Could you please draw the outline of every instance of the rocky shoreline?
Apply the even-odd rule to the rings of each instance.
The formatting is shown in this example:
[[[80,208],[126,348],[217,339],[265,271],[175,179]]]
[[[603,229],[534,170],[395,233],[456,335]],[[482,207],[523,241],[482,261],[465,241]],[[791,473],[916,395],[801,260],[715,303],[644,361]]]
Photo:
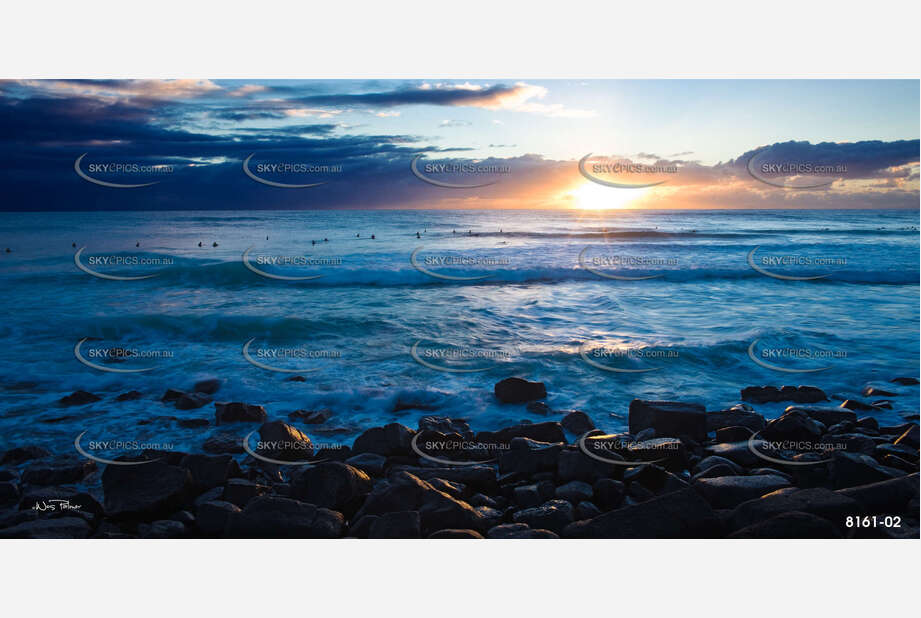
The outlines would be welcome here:
[[[498,401],[549,417],[545,422],[526,422],[494,431],[472,431],[465,420],[423,415],[415,430],[395,422],[366,430],[350,444],[316,444],[306,434],[329,419],[331,411],[293,411],[286,420],[270,420],[261,405],[211,401],[221,383],[201,381],[189,392],[170,390],[161,399],[179,410],[195,410],[214,403],[214,424],[231,430],[207,438],[200,454],[151,449],[107,460],[90,454],[55,456],[39,445],[20,445],[0,455],[0,538],[852,538],[919,538],[919,430],[917,422],[882,427],[868,412],[885,407],[891,397],[917,395],[915,378],[893,378],[904,394],[869,385],[864,392],[867,401],[848,400],[835,407],[818,387],[762,386],[741,389],[742,402],[726,410],[709,411],[700,404],[635,400],[629,405],[629,432],[605,435],[583,411],[553,411],[544,403],[545,385],[509,377],[494,386]],[[781,417],[768,421],[751,404],[790,402]],[[80,406],[100,399],[80,390],[60,400],[63,407]],[[212,424],[208,419],[180,418],[181,426],[191,430]],[[131,391],[122,400],[141,396]]]

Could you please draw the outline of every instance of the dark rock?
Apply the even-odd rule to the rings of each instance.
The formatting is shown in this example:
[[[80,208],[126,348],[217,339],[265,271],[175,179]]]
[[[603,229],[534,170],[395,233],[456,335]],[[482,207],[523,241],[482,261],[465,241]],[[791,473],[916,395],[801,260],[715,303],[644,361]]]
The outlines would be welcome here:
[[[857,501],[862,507],[862,513],[888,514],[904,512],[910,501],[917,498],[919,493],[919,473],[915,473],[888,480],[846,488],[837,491],[838,494]]]
[[[576,520],[580,520],[591,519],[603,513],[596,505],[589,501],[583,501],[576,504],[575,516]]]
[[[292,426],[280,421],[271,421],[263,424],[259,430],[260,438],[259,453],[267,457],[283,461],[300,462],[310,459],[314,454],[314,449],[310,439],[307,435]]]
[[[867,416],[857,419],[856,426],[862,430],[868,432],[879,433],[879,423],[876,418]]]
[[[786,478],[775,475],[760,475],[758,476],[726,476],[714,478],[699,479],[694,482],[693,487],[716,509],[726,509],[733,508],[744,502],[764,495],[791,485]]]
[[[594,424],[588,415],[581,411],[571,411],[565,415],[561,421],[562,427],[567,431],[574,434],[581,435],[596,428]]]
[[[753,434],[749,428],[742,426],[733,426],[729,427],[724,427],[716,430],[715,435],[717,442],[736,442],[749,439]]]
[[[182,523],[187,527],[191,526],[195,524],[195,517],[190,511],[186,510],[181,510],[171,516],[170,519]]]
[[[204,442],[202,449],[209,453],[218,454],[239,454],[244,452],[241,437],[230,433],[222,432],[212,435]]]
[[[387,460],[385,456],[372,453],[362,453],[348,458],[345,463],[360,469],[372,476],[382,476]]]
[[[321,424],[326,422],[333,416],[333,412],[328,409],[322,409],[318,410],[295,410],[288,415],[291,420],[299,420],[306,424]]]
[[[608,463],[591,458],[586,453],[576,449],[564,449],[560,454],[558,461],[557,476],[559,481],[564,483],[569,481],[578,480],[592,483],[601,478],[613,477],[622,474],[624,468],[614,463]],[[624,459],[614,452],[605,454],[605,458],[611,460]]]
[[[893,409],[893,402],[890,400],[875,400],[871,402],[871,406],[876,409],[889,409],[889,410]]]
[[[10,481],[0,481],[0,505],[5,505],[18,502],[20,497],[20,493],[18,485],[14,482]]]
[[[509,449],[500,451],[498,461],[500,475],[514,472],[526,477],[542,471],[556,471],[560,454],[562,450],[562,445],[538,442],[524,438],[512,438]]]
[[[32,459],[38,459],[50,456],[51,452],[42,447],[34,445],[30,445],[23,447],[17,447],[7,450],[0,459],[0,465],[17,465]]]
[[[513,438],[519,437],[549,443],[565,443],[566,439],[563,429],[559,422],[547,422],[522,424],[517,426],[505,428],[495,432],[483,431],[476,434],[477,441],[489,444],[509,444]]]
[[[291,485],[292,496],[303,501],[323,507],[342,512],[348,516],[357,511],[366,496],[371,492],[372,484],[370,477],[362,470],[340,462],[325,462],[315,466],[311,466],[292,474]]]
[[[793,511],[776,516],[741,529],[731,534],[728,538],[747,539],[803,539],[842,538],[841,533],[836,526],[827,520],[811,514]]]
[[[306,378],[303,376],[298,375],[294,375],[284,379],[285,382],[306,382]]]
[[[860,433],[842,433],[834,435],[827,440],[823,438],[821,442],[831,444],[835,449],[844,451],[850,453],[860,453],[870,455],[874,453],[876,446],[876,442],[869,437]]]
[[[253,499],[261,495],[268,493],[269,487],[259,483],[245,479],[239,478],[233,478],[228,480],[222,491],[221,497],[222,501],[231,503],[240,508],[244,507]]]
[[[442,416],[425,416],[420,418],[418,425],[418,431],[431,431],[446,434],[450,434],[454,433],[466,438],[472,437],[473,433],[470,428],[468,423],[464,420],[454,419]]]
[[[236,461],[229,455],[217,455],[191,454],[183,457],[178,465],[189,470],[193,480],[201,491],[225,484],[230,478],[242,476],[242,472]]]
[[[496,526],[490,529],[487,533],[487,538],[494,539],[525,539],[548,538],[559,538],[558,535],[549,530],[543,529],[532,529],[527,524],[521,523],[510,523]]]
[[[705,447],[704,451],[707,455],[716,456],[727,459],[740,466],[747,467],[756,466],[765,461],[755,455],[749,447],[748,441],[742,442],[717,444]]]
[[[172,520],[158,520],[148,524],[142,524],[138,526],[139,538],[168,539],[181,538],[186,535],[186,527],[180,522]]]
[[[210,397],[202,393],[185,393],[175,401],[175,407],[180,410],[188,410],[200,408],[206,405],[212,401]]]
[[[428,539],[482,539],[484,538],[478,531],[467,529],[443,529],[429,535]]]
[[[365,515],[381,515],[389,512],[409,510],[419,510],[423,532],[427,534],[437,530],[448,528],[461,528],[482,529],[482,517],[467,503],[456,499],[445,493],[438,491],[427,482],[407,472],[398,471],[392,473],[387,479],[376,484],[354,519],[359,519]]]
[[[269,496],[261,496],[252,500],[241,512],[231,514],[226,535],[233,538],[336,538],[341,535],[344,524],[344,518],[340,513],[288,498]]]
[[[516,377],[510,377],[502,380],[495,385],[494,390],[495,396],[503,403],[525,403],[531,401],[543,399],[547,396],[546,386],[540,382],[532,382]]]
[[[623,482],[613,479],[606,478],[597,480],[593,486],[594,501],[603,511],[619,508],[623,502],[625,494],[625,487]]]
[[[832,466],[832,476],[835,489],[859,486],[891,479],[903,475],[902,471],[884,466],[869,456],[861,454],[854,454],[835,451],[833,455]]]
[[[573,538],[636,538],[640,539],[665,538],[710,538],[718,532],[718,521],[711,506],[694,489],[686,489],[655,497],[645,502],[629,506],[605,513],[590,520],[576,522],[566,527],[563,536]]]
[[[65,407],[83,405],[95,402],[100,401],[101,397],[91,393],[82,390],[78,390],[69,395],[64,397],[59,400],[58,404]]]
[[[634,434],[646,428],[652,428],[656,431],[656,435],[674,437],[687,436],[695,440],[705,440],[707,436],[707,421],[705,408],[701,405],[689,403],[661,401],[646,401],[635,399],[629,405],[629,431]]]
[[[540,505],[543,501],[539,490],[537,484],[530,484],[513,488],[513,498],[516,504],[523,508],[528,508]]]
[[[219,390],[221,383],[219,379],[213,378],[199,381],[194,384],[193,391],[197,393],[202,393],[208,395],[213,395]]]
[[[919,383],[918,379],[910,377],[898,377],[891,380],[890,382],[908,386],[909,385],[918,385]]]
[[[784,414],[796,411],[804,413],[814,420],[819,422],[829,427],[844,422],[849,422],[854,423],[857,419],[856,414],[852,411],[840,408],[816,407],[790,406],[785,409]]]
[[[868,385],[863,390],[861,394],[865,397],[888,397],[897,396],[897,393],[891,392]]]
[[[49,539],[80,539],[87,538],[91,532],[90,526],[84,519],[77,517],[58,517],[46,519],[37,519],[21,523],[17,525],[0,530],[0,538]]]
[[[499,508],[500,506],[499,502],[495,499],[480,493],[478,493],[471,496],[467,501],[472,506],[476,507],[481,506],[487,506],[493,508]]]
[[[730,409],[721,411],[708,412],[706,416],[708,431],[713,431],[725,427],[744,427],[756,432],[764,428],[765,424],[764,418],[761,414],[741,409]]]
[[[526,404],[526,410],[531,413],[546,416],[552,414],[553,410],[545,402],[539,401],[533,401]]]
[[[743,467],[731,460],[720,456],[711,455],[699,461],[694,468],[695,472],[699,473],[716,466],[727,466],[733,470],[734,470],[734,474],[742,474],[744,470]]]
[[[116,402],[121,402],[135,400],[140,399],[143,395],[138,391],[132,390],[121,394],[116,397]]]
[[[849,399],[844,401],[841,405],[842,408],[846,408],[851,410],[864,411],[870,411],[875,409],[872,405],[856,400]]]
[[[725,464],[720,464],[711,466],[693,475],[691,480],[694,481],[701,479],[716,478],[726,476],[734,476],[739,474],[739,471]]]
[[[814,441],[822,435],[823,427],[804,412],[797,410],[792,410],[783,414],[782,416],[767,423],[766,427],[761,431],[761,435],[765,440],[774,441]]]
[[[919,426],[913,424],[893,443],[899,446],[906,446],[911,447],[917,450],[919,447]]]
[[[576,505],[578,502],[591,500],[593,493],[593,488],[590,484],[580,481],[570,481],[570,482],[555,488],[555,496],[560,499],[568,501]]]
[[[497,492],[498,486],[494,469],[487,466],[474,465],[472,466],[433,468],[409,466],[394,466],[391,471],[405,471],[423,480],[428,481],[439,479],[447,480],[456,483],[460,483],[471,488],[483,491],[488,494]]]
[[[758,403],[764,403],[790,401],[797,403],[815,403],[828,400],[826,394],[820,389],[810,386],[784,386],[780,388],[769,386],[761,387],[751,386],[742,389],[741,396],[742,400]]]
[[[192,498],[194,487],[192,476],[188,469],[171,465],[161,461],[154,461],[144,464],[131,466],[107,464],[102,476],[102,485],[104,493],[104,504],[107,515],[115,519],[132,518],[144,518],[153,519],[179,510]]]
[[[358,538],[368,538],[369,536],[371,527],[376,520],[380,517],[376,515],[366,515],[353,522],[347,533],[347,537]]]
[[[410,428],[398,423],[391,423],[382,427],[370,428],[356,438],[351,451],[356,454],[367,453],[373,453],[384,456],[401,455],[408,455],[412,451],[410,446],[414,433]]]
[[[421,523],[419,511],[397,511],[383,514],[374,520],[369,531],[369,538],[387,539],[420,538],[421,534]]]
[[[458,483],[435,477],[433,478],[424,479],[437,490],[446,493],[451,496],[462,500],[468,491],[464,484]],[[407,469],[411,474],[413,469]],[[472,504],[472,506],[478,506]]]
[[[839,528],[843,528],[845,516],[861,513],[861,506],[856,500],[825,488],[809,488],[775,492],[742,503],[734,509],[729,519],[730,529],[737,530],[788,512],[802,512],[817,516],[835,523]]]
[[[161,402],[174,402],[184,395],[186,395],[184,391],[173,389],[167,389],[163,396],[161,398]]]
[[[515,523],[524,523],[533,528],[550,530],[558,534],[570,523],[574,521],[574,509],[572,504],[564,500],[551,500],[541,505],[520,510],[512,514]]]
[[[263,423],[266,419],[266,412],[262,406],[237,402],[215,402],[215,416],[217,424],[232,422],[256,422]]]
[[[63,458],[57,460],[30,464],[22,473],[22,482],[34,485],[59,485],[78,482],[90,473],[96,469],[96,463],[90,460]]]

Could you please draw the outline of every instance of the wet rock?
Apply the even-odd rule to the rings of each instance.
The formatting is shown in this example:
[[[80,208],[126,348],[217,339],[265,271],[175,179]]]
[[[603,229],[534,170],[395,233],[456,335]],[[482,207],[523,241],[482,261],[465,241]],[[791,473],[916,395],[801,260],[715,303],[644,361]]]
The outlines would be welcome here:
[[[202,393],[208,395],[213,395],[219,390],[221,383],[219,379],[213,378],[199,381],[194,384],[193,391],[197,393]]]
[[[119,402],[130,401],[139,399],[143,396],[138,390],[132,390],[121,394],[116,397],[116,401]]]
[[[892,383],[896,383],[902,385],[910,386],[911,385],[918,385],[919,383],[918,379],[910,377],[898,377],[891,380]]]
[[[835,489],[839,489],[880,482],[901,476],[905,473],[893,468],[889,468],[880,464],[870,456],[859,454],[854,454],[837,451],[833,453],[832,466],[832,477]]]
[[[298,375],[294,375],[284,379],[285,382],[306,382],[306,378],[303,376]]]
[[[21,447],[17,447],[7,450],[0,459],[0,465],[17,465],[32,459],[38,459],[50,456],[51,452],[40,446],[32,445]]]
[[[691,479],[693,482],[699,479],[716,478],[726,476],[734,476],[739,474],[739,472],[728,465],[720,464],[712,466],[693,475]]]
[[[366,515],[352,522],[346,536],[354,538],[368,538],[370,533],[370,529],[373,524],[380,517],[376,515]]]
[[[742,503],[735,508],[729,518],[729,525],[732,530],[738,530],[757,523],[788,512],[802,512],[817,516],[835,523],[841,529],[844,525],[844,517],[861,513],[861,505],[855,500],[840,493],[824,488],[808,488],[789,491],[778,491]]]
[[[503,403],[523,403],[546,398],[547,392],[544,383],[540,382],[532,382],[516,377],[511,377],[502,380],[495,385],[494,390],[495,396]]]
[[[253,499],[241,512],[231,514],[226,535],[233,538],[336,538],[341,536],[345,518],[340,513],[288,498],[269,496],[263,496]]]
[[[846,408],[851,410],[864,411],[870,411],[875,409],[872,405],[856,400],[849,399],[844,401],[841,405],[842,408]]]
[[[442,416],[425,416],[419,419],[418,428],[419,431],[429,431],[438,432],[444,434],[458,434],[466,439],[474,435],[466,421]]]
[[[501,504],[497,500],[481,493],[476,493],[466,500],[472,506],[476,507],[481,506],[487,506],[493,508],[499,508]]]
[[[767,386],[761,387],[752,386],[741,389],[741,399],[757,403],[764,403],[790,401],[797,403],[815,403],[828,400],[826,395],[820,388],[809,386],[784,386],[780,388],[773,386]]]
[[[571,411],[565,415],[561,421],[562,429],[574,434],[580,435],[595,429],[595,425],[587,414],[581,411]]]
[[[370,527],[368,538],[382,539],[421,538],[421,521],[419,511],[398,511],[383,514],[374,520]]]
[[[689,403],[662,401],[646,401],[635,399],[629,405],[629,431],[633,434],[647,428],[653,428],[659,436],[677,437],[686,436],[699,441],[705,440],[707,436],[707,415],[705,409],[702,405]]]
[[[466,486],[462,484],[435,477],[424,479],[437,490],[446,493],[451,496],[458,499],[464,499],[464,497],[468,492]],[[473,506],[479,506],[468,500],[466,500]],[[411,474],[413,471],[409,470]]]
[[[822,442],[826,442],[834,446],[835,449],[842,450],[849,453],[859,453],[871,455],[875,452],[876,442],[868,436],[858,433],[842,433],[834,435],[827,440],[823,437]]]
[[[727,458],[719,456],[711,455],[699,461],[694,468],[695,473],[699,473],[716,466],[726,466],[733,470],[736,475],[742,474],[744,470],[742,466]]]
[[[373,453],[362,453],[351,457],[345,460],[345,463],[359,469],[372,476],[382,476],[388,459],[384,456]]]
[[[362,470],[340,462],[328,462],[309,467],[292,474],[291,487],[292,497],[323,507],[342,512],[348,516],[357,511],[366,496],[371,492],[372,484],[370,477]]]
[[[893,442],[894,444],[900,446],[907,446],[915,449],[919,449],[919,426],[913,424]]]
[[[563,536],[571,538],[636,538],[640,539],[661,538],[709,538],[716,535],[719,525],[715,513],[707,501],[691,488],[655,497],[645,502],[610,511],[592,519],[571,524],[564,530]]]
[[[81,459],[61,458],[61,459],[30,464],[22,473],[22,482],[33,485],[59,485],[79,482],[90,473],[96,469],[96,462],[89,460]]]
[[[307,435],[292,426],[280,421],[265,422],[259,429],[260,439],[260,444],[257,450],[263,456],[283,461],[298,462],[310,459],[314,454],[314,449],[310,439]]]
[[[714,431],[720,428],[727,427],[745,427],[754,432],[759,431],[765,427],[765,420],[762,415],[749,410],[733,408],[728,410],[709,412],[706,415],[708,431]]]
[[[318,410],[295,410],[288,415],[291,420],[298,420],[306,424],[321,424],[326,422],[333,416],[333,412],[328,409],[322,409]]]
[[[856,414],[851,410],[839,408],[817,407],[790,406],[785,409],[784,414],[790,413],[795,411],[800,412],[805,414],[814,420],[819,422],[828,427],[845,422],[855,423],[857,419]]]
[[[374,427],[367,430],[356,438],[351,451],[356,454],[367,453],[373,453],[387,457],[395,455],[407,455],[412,451],[410,446],[414,433],[410,428],[398,423],[391,423],[382,427]]]
[[[483,431],[476,434],[477,441],[487,444],[494,444],[507,445],[515,438],[526,438],[540,442],[553,443],[565,443],[566,439],[563,429],[559,422],[548,421],[539,423],[528,423],[502,429],[494,432],[488,431]]]
[[[180,410],[188,410],[200,408],[206,405],[212,401],[210,397],[202,393],[195,392],[193,393],[185,393],[175,401],[175,407]]]
[[[717,442],[736,442],[749,439],[753,434],[749,428],[741,426],[734,426],[730,427],[724,427],[716,430],[715,435]]]
[[[533,529],[524,523],[510,523],[496,526],[490,529],[487,533],[487,538],[494,539],[540,539],[559,538],[558,535],[549,530],[543,529]]]
[[[91,393],[82,390],[78,390],[62,398],[58,402],[59,405],[64,407],[84,405],[95,402],[100,401],[101,397]]]
[[[444,529],[433,533],[428,536],[429,539],[482,539],[484,538],[478,531],[467,529]]]
[[[773,441],[814,441],[822,435],[823,427],[804,412],[796,410],[785,413],[780,417],[769,422],[761,432],[761,436],[766,440]]]
[[[414,510],[420,512],[422,531],[427,534],[444,528],[468,528],[478,530],[482,528],[482,519],[472,506],[435,489],[431,484],[405,471],[395,471],[387,479],[376,484],[359,511],[355,516],[356,521],[365,515],[382,515],[389,512],[409,510]]]
[[[17,525],[0,530],[0,538],[41,539],[83,539],[88,537],[91,532],[90,526],[84,519],[77,517],[58,517],[46,519],[37,519],[21,523]]]
[[[503,511],[486,506],[473,507],[480,517],[482,529],[488,529],[500,524],[503,523],[504,515]]]
[[[154,519],[158,516],[166,516],[182,508],[194,494],[194,481],[188,469],[171,465],[161,461],[153,461],[139,465],[107,465],[102,475],[102,484],[104,495],[104,505],[107,515],[115,519],[132,518],[145,519]]]
[[[575,480],[583,481],[592,483],[601,478],[619,476],[623,471],[623,467],[613,463],[609,463],[591,458],[585,453],[577,449],[563,449],[560,454],[558,461],[557,474],[558,480],[563,483]],[[624,459],[616,453],[611,452],[604,455],[605,459],[613,461]]]
[[[744,467],[751,467],[764,463],[764,460],[755,455],[749,447],[748,441],[742,442],[716,444],[704,448],[705,455],[714,456],[718,456],[731,461],[737,465]]]
[[[625,486],[623,482],[613,479],[606,478],[597,480],[594,484],[593,489],[594,502],[604,511],[619,508],[623,502],[625,495]]]
[[[488,494],[497,492],[498,486],[494,469],[487,466],[473,465],[475,466],[466,466],[435,468],[411,466],[393,466],[391,471],[396,472],[402,471],[408,472],[414,476],[426,481],[431,481],[435,479],[440,479],[462,484],[468,487],[483,491]]]
[[[741,529],[731,534],[728,538],[745,539],[808,539],[831,538],[842,538],[841,533],[835,525],[829,521],[811,514],[793,511],[776,516]]]
[[[556,470],[562,448],[562,444],[551,444],[530,440],[526,438],[513,438],[509,449],[501,451],[498,458],[499,470],[500,474],[517,473],[523,477],[528,477],[538,472]]]
[[[513,490],[513,499],[516,504],[523,508],[528,508],[538,506],[544,501],[541,495],[537,484],[529,484],[516,487]]]
[[[244,507],[253,499],[261,495],[268,493],[270,487],[247,479],[237,478],[232,478],[227,481],[223,488],[221,496],[222,501],[231,503],[240,508]]]
[[[241,437],[230,433],[222,432],[211,435],[203,444],[203,450],[209,453],[216,454],[239,454],[244,452]]]
[[[215,416],[217,424],[232,422],[256,422],[263,423],[266,419],[266,412],[262,406],[237,402],[215,402]]]
[[[868,385],[863,390],[861,393],[864,397],[888,397],[897,396],[897,393],[890,392],[885,390]]]
[[[593,486],[587,483],[580,481],[572,481],[555,488],[555,496],[560,499],[576,504],[582,501],[590,501],[593,495]]]
[[[189,470],[193,480],[201,491],[225,484],[230,478],[243,476],[238,463],[228,454],[220,455],[190,454],[183,457],[178,465]]]
[[[694,482],[693,487],[716,509],[728,509],[733,508],[746,501],[757,498],[782,488],[791,486],[789,480],[777,475],[758,475],[756,476],[726,476],[714,478],[699,479]]]
[[[553,412],[549,405],[544,402],[540,401],[534,401],[527,403],[526,408],[527,411],[533,414],[541,415],[546,416],[552,414]]]
[[[161,402],[167,403],[168,402],[175,402],[186,393],[176,389],[167,389],[164,394],[161,398]]]
[[[879,423],[876,418],[868,416],[857,419],[856,425],[860,430],[868,433],[879,434]]]
[[[520,510],[512,514],[515,523],[524,523],[533,528],[550,530],[559,535],[569,523],[574,521],[575,513],[573,505],[565,500],[551,500],[541,505]]]
[[[596,505],[589,501],[582,501],[577,504],[575,510],[575,516],[576,520],[580,520],[591,519],[603,513]]]

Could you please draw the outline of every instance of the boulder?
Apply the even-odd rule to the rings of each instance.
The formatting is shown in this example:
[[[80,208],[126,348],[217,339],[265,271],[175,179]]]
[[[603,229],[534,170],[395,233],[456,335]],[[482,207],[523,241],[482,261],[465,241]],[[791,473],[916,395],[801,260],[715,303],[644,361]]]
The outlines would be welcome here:
[[[852,410],[861,411],[871,411],[877,409],[871,405],[858,400],[848,399],[842,403],[840,407]]]
[[[723,427],[716,430],[715,437],[717,442],[737,442],[749,439],[753,434],[749,428],[742,426],[732,426],[728,427]]]
[[[804,412],[799,410],[792,410],[783,414],[782,416],[767,423],[766,427],[761,432],[761,437],[770,441],[786,441],[809,442],[814,441],[822,435],[823,427]]]
[[[229,454],[219,455],[190,454],[184,456],[178,464],[182,467],[188,469],[199,491],[203,491],[224,484],[231,478],[241,476],[242,472],[236,461]]]
[[[337,538],[341,535],[345,520],[340,513],[288,498],[272,496],[261,496],[252,500],[242,511],[231,513],[227,529],[227,536],[233,538]]]
[[[222,491],[221,500],[233,504],[240,508],[244,508],[251,500],[261,495],[268,493],[269,487],[256,482],[241,478],[233,478],[228,480]]]
[[[893,442],[898,446],[905,446],[913,448],[917,451],[919,448],[919,429],[918,425],[913,424]]]
[[[604,478],[596,481],[593,486],[594,503],[598,505],[604,511],[615,509],[620,507],[623,502],[625,494],[625,486],[623,482],[614,479]]]
[[[572,481],[555,488],[555,496],[560,499],[570,501],[573,505],[583,501],[588,501],[592,499],[593,495],[593,486],[587,483],[580,481]]]
[[[211,378],[196,382],[192,390],[197,393],[202,393],[206,395],[213,395],[219,390],[221,383],[219,379],[215,378]]]
[[[370,477],[362,470],[340,462],[324,462],[293,473],[291,480],[291,496],[300,500],[349,515],[357,511],[367,494],[371,492],[372,484]]]
[[[581,435],[596,428],[595,425],[587,414],[581,411],[569,411],[561,421],[562,428],[569,432],[577,435]]]
[[[779,388],[774,386],[767,386],[761,387],[752,386],[741,389],[741,399],[757,403],[765,403],[789,401],[796,403],[815,403],[828,400],[827,395],[820,389],[810,386],[784,386]]]
[[[262,406],[237,402],[215,402],[215,413],[216,423],[219,424],[230,422],[256,422],[263,423],[266,419],[266,412]]]
[[[713,431],[723,427],[738,426],[747,428],[754,432],[760,431],[765,425],[764,417],[760,414],[747,410],[734,408],[729,410],[715,411],[708,412],[706,416],[707,420],[707,427],[708,431]]]
[[[802,512],[817,516],[829,521],[844,529],[845,516],[859,514],[862,508],[859,502],[838,492],[823,488],[808,488],[789,491],[778,491],[742,503],[734,509],[728,520],[731,530],[738,530],[782,514],[792,512]]]
[[[143,396],[138,390],[132,390],[127,392],[120,394],[114,399],[118,402],[130,401],[139,399]]]
[[[733,508],[750,499],[757,498],[782,488],[790,486],[790,482],[787,478],[775,475],[758,475],[754,476],[725,476],[713,478],[699,479],[694,482],[693,487],[716,509],[726,509]]]
[[[421,519],[418,511],[397,511],[384,514],[375,519],[370,527],[368,538],[390,539],[421,538]]]
[[[36,519],[18,524],[8,528],[0,529],[0,538],[18,539],[85,539],[91,534],[91,527],[85,520],[79,517],[57,517],[45,519]]]
[[[32,463],[23,471],[21,479],[23,483],[34,485],[59,485],[80,482],[90,473],[96,469],[96,463],[90,460],[65,457],[55,460]]]
[[[186,535],[186,529],[185,525],[178,521],[172,520],[157,520],[149,524],[140,524],[138,527],[138,536],[141,538],[164,539],[170,539],[181,538]]]
[[[487,466],[473,465],[475,466],[441,467],[394,466],[390,469],[394,472],[402,471],[407,472],[423,480],[431,482],[437,479],[458,483],[470,488],[474,488],[488,494],[493,494],[499,489],[494,468]]]
[[[635,399],[629,405],[629,431],[634,434],[644,429],[653,428],[658,436],[677,437],[686,436],[699,441],[705,440],[707,436],[707,421],[705,408],[701,405],[690,403],[662,401],[646,401]]]
[[[497,431],[483,431],[476,434],[476,440],[485,444],[492,444],[509,445],[514,438],[526,438],[540,442],[553,443],[566,443],[566,437],[560,422],[548,421],[539,423],[527,423],[516,426],[504,428]]]
[[[838,490],[836,493],[847,498],[854,500],[862,506],[860,513],[871,514],[887,514],[900,513],[907,509],[911,500],[917,499],[919,492],[919,474],[915,473],[897,478]]]
[[[832,478],[835,489],[839,489],[874,483],[891,479],[904,475],[904,471],[884,466],[868,455],[847,453],[840,451],[834,451],[832,461]]]
[[[212,402],[212,400],[209,396],[202,393],[194,392],[192,393],[185,393],[175,401],[175,408],[182,410],[188,410],[200,408]]]
[[[374,427],[367,430],[356,438],[352,447],[352,452],[356,454],[367,453],[373,453],[387,457],[395,455],[408,455],[411,451],[411,443],[414,433],[410,428],[398,423],[391,423],[382,427]]]
[[[333,416],[333,412],[328,409],[322,409],[318,410],[295,410],[288,415],[291,420],[298,420],[306,424],[321,424],[326,422]]]
[[[536,539],[559,538],[558,535],[549,530],[543,529],[533,529],[524,523],[511,523],[509,524],[502,524],[489,529],[487,533],[487,538],[494,539]]]
[[[292,426],[280,421],[265,422],[259,429],[260,439],[259,447],[257,450],[260,454],[270,458],[283,461],[298,462],[309,460],[314,454],[314,449],[310,439],[307,435]]]
[[[574,522],[564,529],[563,536],[571,538],[633,538],[637,539],[688,538],[711,538],[719,532],[718,520],[711,506],[694,489],[685,489],[655,497],[647,501],[608,512],[590,520]]]
[[[544,383],[540,382],[532,382],[516,377],[511,377],[502,380],[494,385],[494,390],[495,396],[503,403],[525,403],[546,398],[547,392]]]
[[[63,407],[84,405],[95,402],[100,401],[101,397],[91,393],[82,390],[78,390],[62,398],[58,402],[58,404]]]
[[[388,459],[384,456],[373,453],[362,453],[351,457],[345,460],[345,463],[349,465],[364,471],[366,474],[374,476],[382,476]]]
[[[17,465],[32,459],[38,459],[50,456],[51,452],[40,446],[32,445],[21,447],[15,447],[6,451],[0,459],[0,465]]]
[[[918,385],[919,383],[918,379],[910,377],[898,377],[891,380],[892,383],[896,383],[902,385],[908,386],[913,385]]]
[[[732,533],[728,538],[741,539],[819,539],[842,538],[841,533],[834,524],[823,518],[807,513],[792,511],[756,523]]]
[[[204,451],[214,454],[239,454],[244,452],[241,437],[232,433],[224,432],[219,432],[212,435],[205,440],[202,447]]]
[[[428,536],[429,539],[482,539],[484,538],[478,531],[467,529],[444,529],[433,533]]]
[[[589,501],[583,501],[576,504],[575,519],[580,520],[591,519],[602,514],[602,511],[593,503]]]
[[[160,516],[166,516],[182,508],[194,495],[194,482],[190,471],[183,467],[170,465],[160,460],[140,465],[107,465],[102,475],[102,484],[104,495],[104,506],[107,515],[115,519],[125,519],[129,518],[153,520]]]
[[[862,390],[861,394],[865,397],[888,397],[897,396],[897,393],[892,392],[879,388],[868,385]]]
[[[558,534],[570,523],[574,521],[575,515],[574,507],[570,502],[555,499],[538,506],[524,509],[514,512],[512,518],[515,523],[524,523],[533,528],[550,530]]]
[[[499,452],[498,462],[500,474],[516,473],[523,477],[528,477],[539,472],[556,470],[560,454],[563,448],[562,444],[550,444],[522,438],[513,438],[510,444],[510,448]]]

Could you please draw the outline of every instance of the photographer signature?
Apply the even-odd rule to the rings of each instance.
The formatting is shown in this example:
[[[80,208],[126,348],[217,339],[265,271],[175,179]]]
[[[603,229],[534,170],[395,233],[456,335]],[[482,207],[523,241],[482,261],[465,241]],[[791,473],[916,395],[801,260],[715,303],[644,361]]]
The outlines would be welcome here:
[[[79,510],[82,505],[72,505],[69,500],[63,499],[50,499],[36,502],[32,509],[42,512],[49,511],[53,512],[58,510],[62,511],[69,510]]]

